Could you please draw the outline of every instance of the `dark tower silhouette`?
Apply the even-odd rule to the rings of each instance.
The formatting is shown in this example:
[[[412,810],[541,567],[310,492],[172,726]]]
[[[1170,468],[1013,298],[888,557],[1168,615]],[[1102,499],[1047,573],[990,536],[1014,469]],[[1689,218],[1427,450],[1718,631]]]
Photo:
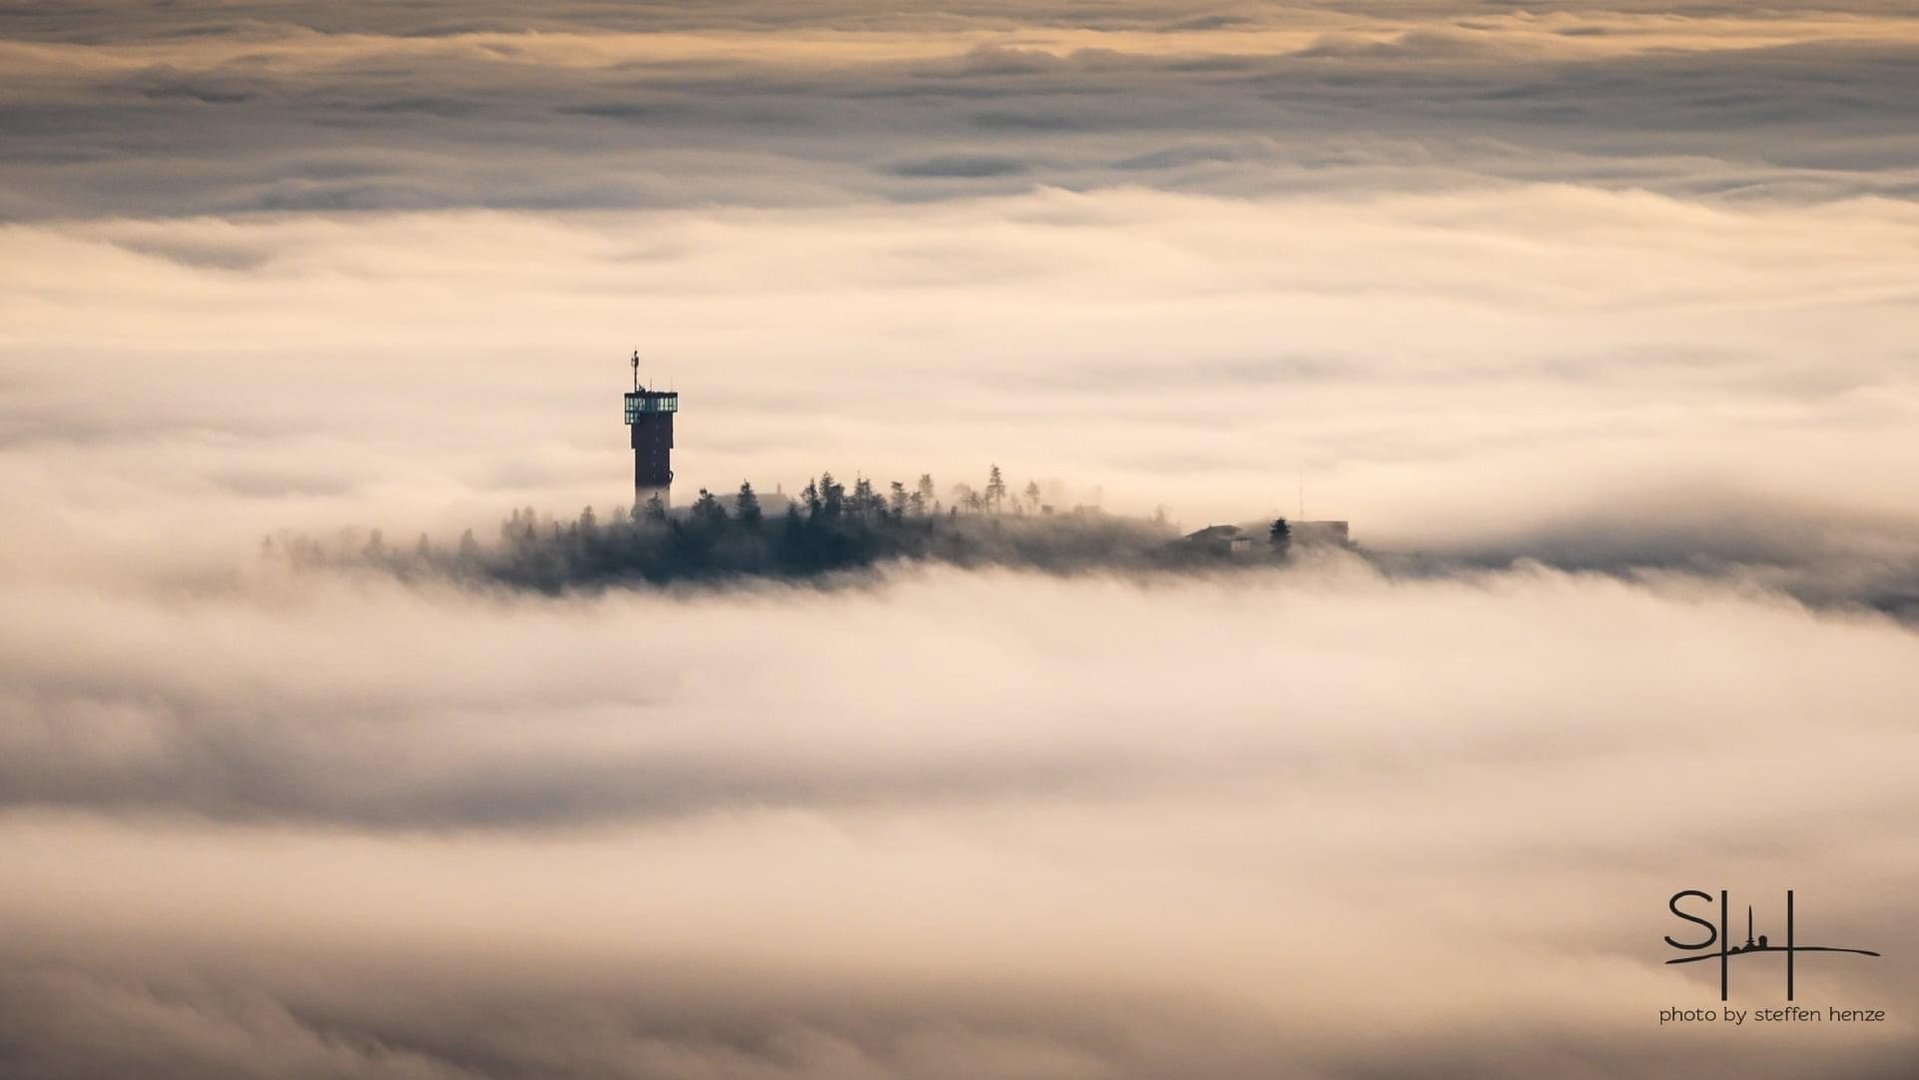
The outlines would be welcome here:
[[[671,450],[673,446],[673,420],[678,408],[677,392],[648,390],[638,382],[639,357],[636,350],[632,356],[633,389],[625,395],[624,421],[630,428],[635,464],[635,506],[643,506],[656,496],[663,506],[670,506],[670,486],[674,475],[671,466]]]

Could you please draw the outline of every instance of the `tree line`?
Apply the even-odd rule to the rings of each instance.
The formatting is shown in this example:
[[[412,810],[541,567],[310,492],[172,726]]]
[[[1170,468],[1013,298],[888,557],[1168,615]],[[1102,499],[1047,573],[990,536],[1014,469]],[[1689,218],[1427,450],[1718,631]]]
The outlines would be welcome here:
[[[803,506],[805,519],[850,517],[868,521],[889,516],[896,522],[909,517],[921,518],[944,513],[953,517],[961,512],[1022,515],[1049,512],[1053,509],[1042,501],[1042,490],[1036,481],[1029,481],[1020,492],[1012,492],[998,465],[992,465],[982,489],[960,482],[950,489],[951,505],[938,498],[936,481],[924,472],[912,487],[901,481],[891,481],[884,493],[868,478],[858,477],[850,491],[828,471],[808,480],[796,498],[796,509]],[[729,511],[721,498],[703,487],[688,512],[695,520],[711,522],[733,517],[752,524],[764,517],[759,496],[749,481],[743,481]],[[671,516],[657,496],[632,510],[636,519],[664,522]]]
[[[410,548],[390,546],[376,529],[362,543],[326,545],[297,535],[266,541],[266,549],[298,566],[369,565],[404,578],[441,578],[551,592],[627,583],[663,584],[745,577],[801,579],[865,569],[887,561],[924,561],[966,566],[1012,566],[1058,573],[1157,570],[1216,565],[1219,560],[1180,539],[1163,515],[1145,519],[1109,515],[1087,506],[1052,514],[1036,482],[1015,493],[995,465],[980,488],[957,483],[942,500],[930,475],[922,474],[914,485],[895,481],[883,488],[861,476],[850,487],[823,471],[772,513],[749,480],[725,499],[703,488],[685,512],[671,512],[657,499],[602,517],[590,506],[570,520],[541,515],[531,507],[513,510],[500,524],[496,541],[482,543],[469,528],[452,544],[436,543],[423,533]],[[1285,551],[1284,525],[1270,538],[1275,549]]]

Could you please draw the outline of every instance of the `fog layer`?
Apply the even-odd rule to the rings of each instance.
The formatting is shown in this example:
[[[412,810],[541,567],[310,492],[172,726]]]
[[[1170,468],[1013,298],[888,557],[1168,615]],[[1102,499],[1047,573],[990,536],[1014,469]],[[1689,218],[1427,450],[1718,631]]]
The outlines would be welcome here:
[[[616,591],[594,600],[501,600],[407,589],[380,578],[260,581],[252,598],[76,604],[71,597],[17,597],[8,657],[3,837],[17,874],[0,907],[10,926],[0,1035],[16,1075],[79,1076],[134,1067],[144,1075],[680,1076],[1633,1075],[1684,1063],[1705,1075],[1887,1075],[1913,1051],[1908,1028],[1704,1033],[1659,1029],[1656,1009],[1711,1000],[1712,973],[1661,966],[1667,894],[1736,881],[1763,905],[1796,886],[1803,935],[1872,944],[1889,960],[1801,962],[1800,996],[1910,1011],[1919,993],[1894,957],[1916,945],[1897,912],[1919,869],[1906,854],[1918,638],[1874,617],[1817,617],[1779,599],[1539,571],[1397,585],[1346,560],[1162,584],[942,570],[834,594],[782,587],[689,597]],[[1758,999],[1777,975],[1750,962],[1736,977]]]
[[[120,2],[0,5],[0,492],[0,1077],[778,1080],[869,1078],[1906,1077],[1916,1056],[1914,731],[1919,389],[1919,27],[1907,5],[1570,4],[1524,12],[1473,3],[771,4]],[[796,494],[809,477],[981,488],[990,468],[1057,509],[1165,517],[1164,531],[1290,517],[1347,519],[1363,548],[1209,575],[875,564],[856,580],[534,591],[375,571],[364,550],[443,552],[515,511],[616,520],[634,499],[618,399],[637,349],[645,382],[679,389],[674,492]],[[1886,1010],[1882,1024],[1659,1025],[1660,1008],[1717,1006],[1711,965],[1670,966],[1668,896],[1726,888],[1776,940],[1788,888],[1801,940],[1881,952],[1801,958],[1799,1004]],[[1733,969],[1735,1008],[1782,1005],[1782,965],[1758,955]],[[286,535],[338,556],[289,569]]]

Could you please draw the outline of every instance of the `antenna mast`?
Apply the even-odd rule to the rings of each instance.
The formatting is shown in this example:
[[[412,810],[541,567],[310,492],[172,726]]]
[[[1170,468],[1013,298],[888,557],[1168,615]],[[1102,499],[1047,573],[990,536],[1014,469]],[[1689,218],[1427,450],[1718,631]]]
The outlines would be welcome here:
[[[638,369],[640,362],[637,349],[632,352],[631,363],[633,374],[633,389],[637,392],[640,388],[638,380]]]

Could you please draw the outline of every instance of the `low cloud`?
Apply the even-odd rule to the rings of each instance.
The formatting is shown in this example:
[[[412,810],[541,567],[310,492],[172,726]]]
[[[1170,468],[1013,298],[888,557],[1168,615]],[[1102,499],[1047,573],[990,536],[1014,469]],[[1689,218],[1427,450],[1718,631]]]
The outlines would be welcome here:
[[[851,594],[777,584],[717,593],[609,593],[592,600],[510,600],[440,588],[418,593],[375,579],[265,581],[257,600],[213,595],[183,607],[16,592],[13,607],[35,631],[9,644],[9,722],[0,790],[10,804],[382,827],[547,826],[710,813],[731,808],[902,806],[1059,797],[1105,797],[1282,780],[1294,790],[1392,780],[1431,742],[1467,766],[1526,758],[1536,771],[1577,764],[1601,741],[1617,756],[1653,755],[1679,718],[1734,713],[1775,753],[1798,713],[1764,685],[1690,679],[1653,695],[1636,721],[1574,703],[1614,673],[1589,671],[1572,642],[1605,638],[1615,654],[1640,619],[1669,617],[1673,628],[1631,648],[1642,667],[1616,676],[1657,680],[1655,660],[1693,638],[1722,649],[1729,636],[1824,652],[1782,666],[1798,701],[1811,691],[1867,728],[1895,727],[1901,692],[1881,676],[1848,690],[1848,680],[1899,666],[1916,639],[1893,623],[1861,615],[1815,616],[1776,595],[1681,577],[1639,583],[1526,568],[1422,580],[1386,577],[1350,557],[1326,554],[1292,568],[1183,579],[1053,578],[1006,572],[902,568]],[[1480,716],[1472,692],[1449,706],[1448,658],[1463,650],[1498,657],[1542,632],[1526,611],[1565,634],[1569,644],[1542,652],[1561,668],[1502,678],[1497,716]],[[1402,688],[1384,693],[1349,684],[1370,649],[1394,657]],[[751,624],[766,652],[738,671],[723,657]],[[1310,703],[1281,676],[1305,656],[1319,656]],[[1386,622],[1396,625],[1343,652],[1309,643]],[[1111,668],[1152,672],[1153,690],[1096,674]],[[1209,686],[1197,715],[1178,705],[1180,687]],[[1023,701],[1017,716],[989,719],[993,701]],[[805,642],[822,619],[841,627],[831,641]],[[512,669],[488,676],[485,656],[515,656]],[[1468,641],[1470,619],[1484,620],[1486,641]],[[1450,617],[1454,629],[1428,644],[1431,626]],[[993,638],[1005,619],[1031,630]],[[1235,679],[1248,670],[1266,670],[1270,683]],[[1865,764],[1845,755],[1829,769]]]
[[[900,162],[887,166],[888,171],[898,176],[913,177],[976,179],[1014,175],[1029,171],[1027,164],[1015,158],[992,154],[947,154],[924,159]]]
[[[1912,702],[1919,694],[1915,281],[1919,35],[1900,4],[1848,0],[1812,13],[1620,3],[1504,13],[1439,2],[1272,5],[778,4],[108,3],[11,6],[0,41],[0,481],[11,507],[0,551],[0,1073],[12,1078],[906,1078],[1906,1076],[1914,1059]],[[852,577],[653,584],[542,578],[552,595],[455,574],[397,576],[364,548],[445,550],[514,507],[624,515],[632,465],[615,402],[637,348],[645,381],[680,389],[675,490],[796,492],[810,475],[981,487],[990,466],[1055,505],[1171,519],[1151,534],[1284,516],[1349,519],[1364,550],[1220,572],[1141,573],[1138,557],[877,563]],[[1662,1030],[1657,1010],[1712,1002],[1709,973],[1665,966],[1666,897],[1688,886],[1797,899],[1803,931],[1884,953],[1801,963],[1802,1002],[1888,1010],[1883,1026]],[[291,533],[329,554],[295,573],[276,552]],[[1772,1001],[1771,974],[1739,970],[1735,998]]]
[[[1919,145],[1903,121],[1915,111],[1912,31],[1882,8],[1816,17],[1724,12],[1681,20],[1624,9],[1474,18],[1441,4],[1378,11],[1162,9],[1091,14],[987,4],[938,16],[845,8],[801,14],[761,6],[661,8],[625,15],[592,6],[551,5],[538,14],[344,4],[332,16],[268,4],[249,22],[228,5],[206,9],[199,31],[159,25],[126,8],[79,38],[57,17],[16,17],[0,41],[10,105],[0,129],[5,218],[487,208],[617,209],[666,206],[837,206],[996,194],[1013,161],[1032,183],[1089,191],[1148,181],[1169,190],[1268,195],[1311,191],[1471,189],[1489,182],[1558,181],[1696,197],[1805,202],[1869,195],[1909,198],[1919,186]],[[1237,155],[1198,175],[1113,168],[1185,145],[1248,145],[1264,138],[1288,146],[1281,160]],[[380,161],[379,177],[313,177],[349,155]],[[1356,146],[1381,164],[1366,170],[1345,163]],[[995,145],[958,152],[988,130]]]
[[[1818,206],[1718,207],[1658,196],[1528,184],[1472,194],[1244,199],[1126,190],[804,212],[487,213],[79,222],[14,227],[3,234],[10,334],[0,470],[11,489],[87,510],[29,518],[5,542],[20,555],[76,557],[135,535],[192,537],[216,562],[282,528],[322,535],[343,526],[381,527],[398,542],[494,527],[506,506],[615,513],[630,499],[624,434],[613,406],[629,346],[643,347],[643,376],[682,390],[681,488],[796,490],[823,469],[875,479],[979,485],[996,461],[1014,484],[1058,484],[1060,506],[1092,502],[1144,517],[1160,504],[1185,527],[1296,512],[1301,479],[1309,516],[1353,519],[1359,540],[1376,550],[1546,553],[1547,545],[1512,542],[1597,513],[1585,537],[1691,530],[1706,551],[1719,505],[1736,534],[1775,518],[1811,531],[1909,532],[1913,361],[1907,307],[1916,219],[1910,204],[1872,198]]]
[[[619,591],[588,599],[509,599],[352,576],[265,577],[223,597],[86,600],[70,593],[10,597],[0,835],[18,876],[0,906],[7,925],[0,1032],[14,1072],[41,1077],[96,1075],[138,1060],[149,1075],[436,1076],[1016,1076],[1497,1075],[1625,1075],[1671,1066],[1886,1077],[1912,1046],[1900,1028],[1834,1047],[1792,1031],[1708,1053],[1657,1028],[1657,1008],[1700,998],[1703,983],[1656,963],[1664,896],[1699,880],[1792,884],[1822,933],[1899,954],[1912,948],[1897,902],[1919,880],[1894,851],[1912,806],[1906,713],[1919,638],[1882,617],[1816,614],[1777,596],[1681,578],[1641,583],[1533,568],[1412,582],[1336,559],[1275,571],[1151,583],[996,572],[904,571],[850,593],[778,587],[686,595]],[[1801,994],[1905,1011],[1919,992],[1894,969],[1827,966],[1804,973]]]

